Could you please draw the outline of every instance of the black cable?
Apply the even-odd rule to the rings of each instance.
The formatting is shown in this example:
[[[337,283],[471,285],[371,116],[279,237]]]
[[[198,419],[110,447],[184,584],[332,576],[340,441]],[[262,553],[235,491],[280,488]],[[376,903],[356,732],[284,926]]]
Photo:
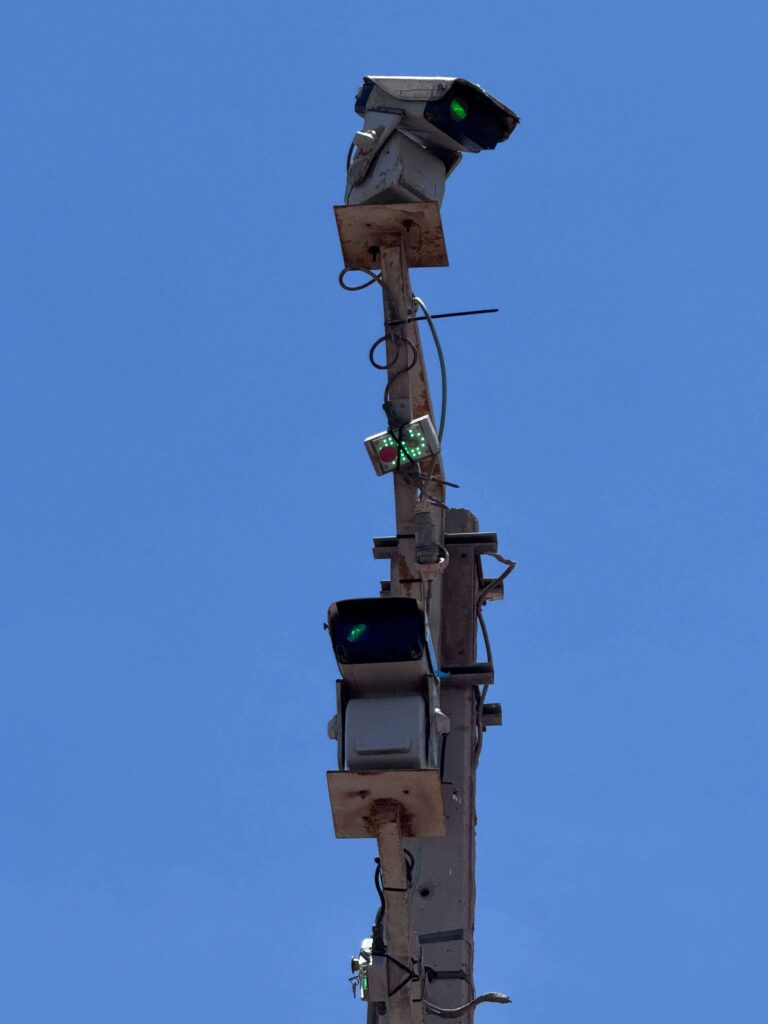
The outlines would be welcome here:
[[[405,973],[404,979],[392,990],[387,993],[388,999],[401,990],[408,983],[421,980],[421,975],[414,972],[413,966],[409,967],[395,957],[383,951],[372,952],[372,956],[377,956],[392,962]],[[350,981],[355,982],[358,976],[353,976]],[[372,962],[368,959],[368,963]]]
[[[432,320],[493,313],[499,312],[497,307],[492,309],[484,309],[461,311],[446,313],[431,314]],[[404,319],[397,319],[388,321],[389,326],[398,326],[413,322],[427,321],[427,316],[412,316]]]
[[[409,975],[404,978],[403,981],[392,990],[388,992],[388,998],[390,998],[400,991],[408,983],[420,980],[420,976],[415,974],[411,969]]]
[[[386,959],[392,962],[403,971],[405,972],[406,976],[401,983],[392,990],[388,992],[388,998],[390,998],[411,982],[420,980],[420,975],[413,972],[413,964],[409,967],[393,956],[387,953],[380,954]]]
[[[381,902],[381,909],[382,917],[386,912],[386,906],[381,874],[381,868],[379,858],[375,858],[376,867],[374,874],[374,883]]]
[[[338,278],[340,286],[345,290],[352,292],[363,290],[375,283],[381,284],[381,274],[362,267],[344,267],[340,273]],[[361,272],[368,275],[370,279],[359,285],[349,285],[345,283],[345,276],[351,272]]]
[[[407,424],[400,424],[396,429],[397,435],[396,439],[397,451],[397,460],[395,470],[399,471],[403,463],[402,456],[404,455],[409,463],[418,470],[419,468],[416,462],[405,445],[402,439],[403,430],[406,428]],[[388,404],[386,401],[383,407],[386,413]],[[390,431],[393,429],[390,426]]]
[[[427,1012],[444,1019],[457,1019],[463,1016],[469,1011],[479,1004],[486,1002],[500,1003],[504,1004],[511,1003],[511,999],[507,995],[500,993],[490,992],[477,997],[462,1006],[450,1009],[438,1007],[431,1003],[426,1001],[423,1004]]]
[[[440,759],[440,772],[439,777],[442,784],[444,781],[444,774],[446,750],[448,735],[447,733],[442,736]]]
[[[476,767],[482,750],[483,740],[482,711],[490,684],[486,683],[481,690],[479,686],[475,686],[477,734],[474,752],[474,762]],[[493,658],[489,635],[480,606],[477,607],[477,619],[482,631],[486,653],[486,659],[490,664],[493,671]]]
[[[414,974],[413,970],[385,951],[383,935],[386,910],[386,903],[385,892],[405,892],[411,889],[414,883],[413,874],[415,863],[415,855],[405,847],[403,851],[406,870],[406,889],[402,890],[384,887],[382,878],[380,858],[375,858],[374,884],[380,900],[380,906],[377,911],[372,930],[372,955],[383,957],[390,960],[403,970],[407,972],[408,976],[401,985],[392,992],[388,993],[390,997],[408,982],[414,980],[418,980],[419,976]]]
[[[391,388],[398,379],[407,374],[416,366],[419,357],[417,348],[408,338],[401,335],[390,336],[386,334],[377,339],[370,348],[368,356],[370,364],[376,369],[389,371],[398,363],[403,346],[409,347],[412,358],[405,367],[389,377],[384,392],[383,408],[386,415],[390,432],[396,435],[397,460],[395,471],[399,471],[403,462],[403,454],[411,465],[415,466],[416,462],[407,449],[403,447],[402,432],[408,424],[393,422],[394,417],[389,398]],[[397,347],[394,357],[383,362],[378,362],[375,357],[375,353],[380,344],[390,340],[394,342]]]
[[[493,552],[492,557],[506,566],[503,572],[493,579],[479,592],[476,605],[476,615],[482,633],[486,651],[486,658],[490,665],[493,672],[493,655],[489,636],[482,612],[482,607],[488,594],[508,577],[515,568],[517,563]],[[482,711],[490,684],[485,684],[481,692],[479,687],[475,687],[477,703],[476,713],[477,733],[474,754],[474,762],[477,766],[483,743],[483,730],[481,722]]]
[[[376,955],[394,963],[395,965],[408,974],[414,976],[410,980],[417,980],[420,976],[415,975],[411,967],[406,966],[404,963],[397,958],[385,952],[381,952],[376,954]]]
[[[388,335],[385,334],[378,338],[371,346],[369,350],[369,360],[372,366],[379,370],[388,370],[394,367],[400,356],[400,350],[399,348],[392,359],[382,363],[377,362],[374,356],[375,351],[381,343],[388,341]],[[412,343],[400,336],[395,336],[393,340],[400,344],[405,341],[409,344],[414,352],[416,362],[418,356]],[[411,367],[416,365],[414,360]]]
[[[478,607],[484,602],[487,594],[500,583],[504,581],[516,567],[517,563],[513,560],[509,560],[496,553],[492,553],[492,557],[496,558],[496,560],[508,566],[503,572],[483,588],[479,593],[477,601]]]
[[[405,848],[404,847],[403,852],[406,865],[407,885],[408,890],[412,887],[413,881],[413,869],[415,865],[415,857],[411,851]]]
[[[380,858],[374,858],[376,866],[374,876],[375,887],[382,903],[382,909],[385,909],[384,892],[407,892],[412,888],[413,882],[413,871],[415,864],[415,858],[412,852],[404,847],[403,852],[406,870],[406,885],[405,889],[384,886],[381,868]]]
[[[441,374],[441,403],[439,420],[437,430],[438,439],[442,441],[445,425],[447,405],[447,374],[445,361],[439,337],[431,315],[423,300],[414,295],[413,301],[424,313],[423,317],[409,317],[404,320],[388,322],[385,326],[390,327],[396,324],[410,323],[418,319],[427,321],[436,348]],[[339,282],[342,288],[349,291],[361,291],[377,282],[383,288],[382,274],[363,267],[346,267],[339,273]],[[394,340],[407,342],[414,354],[414,362],[405,369],[396,374],[389,380],[385,394],[385,404],[388,400],[389,389],[398,377],[414,368],[418,359],[418,350],[410,340],[396,335]],[[388,370],[394,365],[399,355],[389,363],[381,364],[374,361],[373,354],[376,347],[389,336],[385,334],[382,338],[378,339],[371,348],[368,358],[377,369]],[[359,285],[348,285],[345,281],[346,274],[353,271],[358,271],[367,275],[369,279]],[[491,312],[490,309],[457,314],[439,314],[444,317],[448,316],[467,315],[478,312]]]
[[[413,296],[413,302],[424,312],[437,352],[441,374],[441,403],[439,423],[437,432],[438,439],[442,442],[445,425],[447,406],[447,372],[443,353],[438,334],[431,315],[425,304],[419,297]]]
[[[396,354],[392,360],[383,365],[378,363],[373,359],[371,354],[386,336],[377,340],[369,351],[369,360],[376,369],[389,370],[395,367],[400,358],[403,347],[407,347],[410,351],[411,359],[407,362],[406,366],[395,373],[388,380],[384,392],[384,405],[386,406],[389,402],[390,391],[395,381],[406,375],[417,365],[419,358],[417,347],[409,339],[396,334],[391,340],[397,345]]]
[[[386,952],[381,951],[374,954],[372,951],[372,956],[375,955],[393,963],[407,975],[404,982],[393,991],[388,993],[389,997],[394,994],[407,983],[410,981],[420,980],[420,976],[414,972],[412,966],[409,967],[397,958]]]
[[[486,654],[486,661],[492,665],[493,665],[493,657],[491,645],[487,627],[485,623],[481,608],[477,607],[477,616],[478,622],[481,628]]]

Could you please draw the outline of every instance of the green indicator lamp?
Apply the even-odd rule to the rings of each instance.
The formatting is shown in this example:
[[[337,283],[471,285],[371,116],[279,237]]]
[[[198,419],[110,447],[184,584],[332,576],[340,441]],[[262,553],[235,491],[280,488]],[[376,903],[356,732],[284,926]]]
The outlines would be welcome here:
[[[450,115],[454,121],[461,121],[465,120],[469,113],[468,106],[465,102],[458,98],[454,98],[451,102],[449,107]]]
[[[439,439],[429,416],[426,415],[413,420],[394,430],[390,429],[370,436],[365,439],[365,445],[378,476],[390,472],[403,470],[424,459],[438,454],[440,450]]]
[[[353,643],[357,641],[367,630],[367,625],[363,624],[357,624],[349,629],[346,638],[347,641]]]
[[[417,461],[430,453],[422,430],[418,428],[409,427],[407,430],[408,437],[401,442],[401,446],[414,461]]]

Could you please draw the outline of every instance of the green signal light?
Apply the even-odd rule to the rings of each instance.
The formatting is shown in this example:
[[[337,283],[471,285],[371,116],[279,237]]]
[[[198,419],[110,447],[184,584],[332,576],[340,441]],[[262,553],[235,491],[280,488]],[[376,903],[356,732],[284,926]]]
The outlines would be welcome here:
[[[412,459],[417,460],[428,454],[429,450],[423,432],[420,430],[409,428],[407,432],[409,437],[400,442],[401,447]]]
[[[357,624],[349,629],[346,638],[348,642],[356,642],[366,631],[368,627],[364,624]]]
[[[440,448],[439,440],[429,416],[423,416],[418,419],[369,437],[365,439],[365,444],[378,475],[394,471],[406,470],[414,464],[432,455],[438,455]]]
[[[460,99],[454,97],[449,106],[450,115],[454,120],[459,121],[465,120],[469,113],[468,106]]]
[[[415,461],[429,454],[429,448],[423,431],[417,428],[409,428],[404,432],[407,436],[401,437],[399,441],[390,433],[376,441],[378,452],[384,451],[387,457],[391,450],[399,449],[402,455],[401,461],[411,459]],[[384,461],[393,461],[389,457]]]

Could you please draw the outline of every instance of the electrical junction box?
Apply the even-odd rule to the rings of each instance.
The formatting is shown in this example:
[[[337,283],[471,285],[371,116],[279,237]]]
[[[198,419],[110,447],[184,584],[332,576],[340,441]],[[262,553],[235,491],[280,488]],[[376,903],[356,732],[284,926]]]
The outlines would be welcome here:
[[[373,953],[373,941],[371,937],[363,940],[359,956],[353,960],[353,970],[357,971],[360,983],[360,995],[362,1000],[370,1002],[385,1002],[388,997],[388,985],[387,962],[386,957]]]
[[[360,183],[348,185],[345,201],[349,205],[433,201],[441,203],[445,191],[446,169],[445,162],[422,144],[406,136],[403,132],[395,130],[377,153],[368,172]]]
[[[350,699],[346,705],[345,720],[345,759],[347,770],[354,771],[373,769],[427,769],[427,721],[425,700],[419,695],[404,696]]]

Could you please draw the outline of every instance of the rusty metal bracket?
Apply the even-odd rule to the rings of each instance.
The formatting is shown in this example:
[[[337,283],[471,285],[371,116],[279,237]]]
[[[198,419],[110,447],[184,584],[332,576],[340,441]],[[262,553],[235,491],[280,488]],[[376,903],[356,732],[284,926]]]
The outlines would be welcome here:
[[[477,554],[497,554],[498,544],[497,534],[493,532],[468,532],[466,533],[444,533],[444,543],[447,549],[452,545],[473,546]],[[374,537],[373,542],[373,558],[396,557],[399,542],[404,540],[413,539],[413,534],[401,534],[397,536]]]
[[[447,673],[448,678],[441,678],[442,686],[457,687],[469,687],[479,685],[492,684],[494,680],[494,674],[493,665],[489,662],[480,662],[463,665],[447,665],[441,666],[441,673]]]
[[[438,769],[401,769],[403,770],[329,771],[327,777],[336,838],[361,838],[374,837],[376,833],[376,808],[382,801],[394,803],[400,808],[400,828],[405,837],[423,836],[438,837],[445,835],[445,822],[439,773]]]
[[[439,206],[436,202],[408,203],[334,206],[334,210],[345,268],[381,269],[380,256],[385,235],[403,235],[406,259],[408,267],[425,267],[448,266],[448,259]],[[390,319],[405,319],[399,316]]]

